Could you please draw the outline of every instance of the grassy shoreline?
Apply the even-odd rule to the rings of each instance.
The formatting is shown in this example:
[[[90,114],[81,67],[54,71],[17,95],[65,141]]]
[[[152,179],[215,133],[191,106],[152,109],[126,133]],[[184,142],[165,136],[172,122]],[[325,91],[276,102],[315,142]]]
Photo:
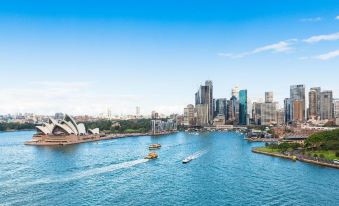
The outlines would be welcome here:
[[[252,148],[252,152],[266,155],[276,157],[293,160],[293,161],[297,161],[296,160],[304,162],[318,165],[328,167],[339,169],[339,164],[331,163],[322,161],[318,159],[310,159],[299,156],[289,155],[284,154],[281,150],[277,149],[273,149],[265,147],[258,147],[256,148]]]

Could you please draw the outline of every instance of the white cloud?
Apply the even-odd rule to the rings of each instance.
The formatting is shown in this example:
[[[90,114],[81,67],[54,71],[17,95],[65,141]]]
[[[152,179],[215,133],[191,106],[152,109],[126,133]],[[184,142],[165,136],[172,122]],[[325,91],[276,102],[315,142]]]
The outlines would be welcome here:
[[[338,20],[339,20],[339,14],[338,17],[337,15],[335,19]]]
[[[330,41],[339,40],[339,32],[336,33],[324,35],[321,35],[313,36],[303,40],[304,42],[309,43],[314,43],[322,41]]]
[[[334,51],[323,54],[313,57],[315,58],[323,61],[331,59],[339,56],[339,50]]]
[[[99,113],[107,111],[107,108],[111,108],[114,114],[126,114],[131,112],[129,111],[135,111],[135,103],[142,101],[143,97],[139,95],[121,95],[112,93],[98,92],[93,88],[91,84],[87,82],[59,82],[31,82],[21,87],[15,87],[8,88],[4,87],[0,88],[0,97],[1,95],[0,104],[0,114],[4,114],[20,112],[23,113],[28,112],[32,112],[36,114],[47,114],[52,115],[57,112],[65,112],[73,115],[84,114],[96,115]]]
[[[218,56],[227,57],[234,59],[239,58],[245,57],[246,56],[264,52],[270,52],[275,53],[288,52],[294,49],[291,46],[298,40],[296,39],[289,39],[291,40],[281,41],[280,42],[273,44],[267,45],[260,47],[256,48],[253,50],[252,51],[235,54],[231,53],[218,53]]]
[[[303,18],[299,20],[302,22],[318,22],[322,20],[322,18],[320,17],[315,17],[311,18]]]

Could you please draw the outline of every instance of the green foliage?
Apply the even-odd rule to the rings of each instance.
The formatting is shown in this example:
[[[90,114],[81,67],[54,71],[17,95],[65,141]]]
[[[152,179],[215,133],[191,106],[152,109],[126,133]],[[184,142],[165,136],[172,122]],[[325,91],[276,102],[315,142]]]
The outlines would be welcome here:
[[[0,123],[0,131],[17,130],[27,130],[34,129],[35,127],[35,125],[31,123]]]
[[[319,157],[321,158],[325,158],[324,154],[320,154]]]
[[[317,158],[319,156],[316,154],[314,154],[313,157]]]
[[[305,146],[308,148],[310,148],[318,150],[339,150],[339,129],[334,129],[336,130],[328,131],[324,131],[313,134],[308,138],[305,141]]]
[[[302,146],[298,143],[287,143],[285,142],[280,144],[272,143],[274,144],[270,144],[266,147],[273,149],[278,149],[284,152],[285,151],[291,151],[296,149]]]
[[[339,152],[338,150],[335,154],[336,157],[339,157]]]
[[[98,128],[101,130],[99,131],[104,131],[114,133],[144,133],[150,131],[151,127],[150,120],[148,119],[139,119],[135,120],[120,120],[116,121],[106,120],[102,120],[91,122],[86,122],[84,123],[87,129],[88,128]]]

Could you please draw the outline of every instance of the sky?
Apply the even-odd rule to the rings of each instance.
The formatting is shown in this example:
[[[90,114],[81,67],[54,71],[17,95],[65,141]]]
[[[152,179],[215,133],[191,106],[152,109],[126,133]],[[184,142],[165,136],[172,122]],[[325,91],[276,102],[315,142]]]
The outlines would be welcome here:
[[[56,1],[30,0],[0,0],[0,114],[32,112],[38,114],[53,114],[57,112],[65,112],[73,115],[105,113],[109,107],[113,114],[134,114],[136,106],[140,106],[142,114],[149,114],[153,110],[166,114],[183,112],[184,106],[194,102],[194,94],[205,80],[213,80],[215,98],[230,98],[231,88],[237,86],[241,89],[247,89],[250,99],[256,100],[264,97],[264,91],[273,91],[275,100],[282,104],[283,99],[289,96],[289,86],[295,84],[305,84],[308,92],[309,87],[320,86],[325,90],[333,90],[335,97],[339,97],[339,10],[338,0],[222,0],[162,0],[117,0],[113,1],[93,0],[60,0]]]

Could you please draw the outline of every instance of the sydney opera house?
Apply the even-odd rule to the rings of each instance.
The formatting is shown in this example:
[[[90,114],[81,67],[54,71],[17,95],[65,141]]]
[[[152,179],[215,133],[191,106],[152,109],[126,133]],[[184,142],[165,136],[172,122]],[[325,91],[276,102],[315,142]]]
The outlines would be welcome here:
[[[77,124],[75,120],[69,115],[65,114],[64,119],[60,120],[52,119],[54,118],[49,118],[49,122],[42,125],[36,127],[37,133],[33,136],[33,140],[26,142],[26,144],[35,145],[57,145],[74,144],[89,141],[93,141],[97,140],[100,136],[98,128],[93,129],[89,129],[86,131],[85,125],[82,123]]]

